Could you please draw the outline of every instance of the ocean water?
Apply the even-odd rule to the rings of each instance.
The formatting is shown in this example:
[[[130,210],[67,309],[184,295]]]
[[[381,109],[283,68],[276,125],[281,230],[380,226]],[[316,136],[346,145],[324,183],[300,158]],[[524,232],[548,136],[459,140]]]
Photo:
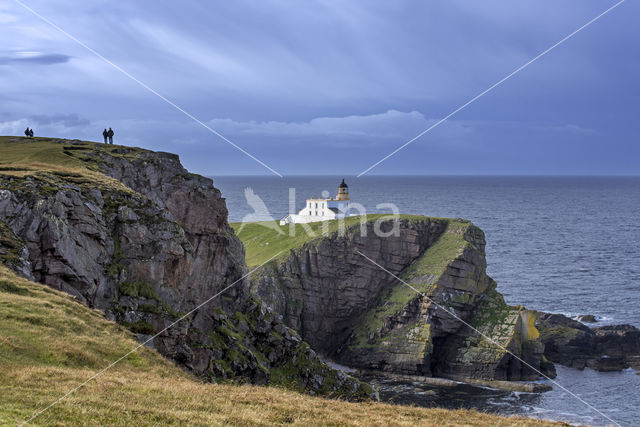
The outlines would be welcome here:
[[[628,323],[640,326],[640,177],[396,177],[365,176],[360,178],[346,177],[353,202],[362,203],[370,213],[391,211],[375,208],[382,203],[393,203],[402,213],[468,218],[484,230],[487,242],[488,273],[499,283],[498,288],[510,304],[520,304],[528,308],[571,315],[594,314],[599,320],[599,324]],[[426,406],[469,407],[496,413],[541,417],[578,423],[612,424],[578,399],[555,385],[553,391],[542,394],[516,393],[469,387],[452,390],[433,389],[410,383],[379,378],[368,378],[380,387],[385,400]],[[342,177],[223,177],[214,177],[214,183],[226,197],[230,221],[278,219],[289,213],[290,189],[295,189],[295,207],[301,210],[307,197],[320,197],[325,189],[333,196]],[[581,371],[559,367],[557,382],[622,425],[640,425],[640,376],[631,370],[615,373],[600,373],[588,369]],[[255,216],[244,195],[247,187],[264,202],[270,215]]]

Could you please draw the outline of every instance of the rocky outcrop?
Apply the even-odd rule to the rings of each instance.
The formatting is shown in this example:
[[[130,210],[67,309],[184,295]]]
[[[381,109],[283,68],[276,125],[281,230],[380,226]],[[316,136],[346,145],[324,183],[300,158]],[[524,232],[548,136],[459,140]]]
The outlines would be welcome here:
[[[541,313],[536,323],[541,335],[541,339],[545,346],[545,355],[550,361],[574,368],[581,369],[588,367],[600,371],[616,371],[632,367],[636,369],[640,369],[640,330],[632,325],[614,325],[591,328],[577,321],[560,314]]]
[[[343,237],[338,233],[312,241],[293,251],[281,262],[272,262],[265,266],[254,281],[253,288],[258,295],[276,311],[282,314],[287,325],[298,331],[313,348],[326,354],[331,354],[345,341],[362,315],[372,307],[381,291],[387,287],[392,279],[391,274],[398,274],[420,256],[444,231],[447,225],[446,221],[426,219],[418,221],[405,219],[400,222],[398,234],[382,237],[375,233],[373,223],[368,221],[363,228],[357,227],[349,228]],[[375,259],[380,266],[373,265],[366,257]]]
[[[352,367],[411,375],[500,380],[537,379],[539,370],[554,376],[553,366],[543,359],[543,348],[534,324],[536,312],[508,306],[495,288],[497,284],[486,275],[485,244],[483,232],[467,221],[439,219],[416,216],[402,216],[398,224],[398,234],[380,238],[373,231],[376,226],[371,220],[365,224],[366,234],[357,226],[349,228],[343,236],[338,233],[310,241],[291,251],[286,259],[271,263],[253,279],[253,289],[275,310],[283,313],[285,321],[317,349]],[[376,225],[383,231],[393,229],[393,220]],[[404,283],[394,278],[399,275]]]
[[[285,384],[307,392],[352,397],[365,397],[372,391],[369,387],[323,364],[306,343],[266,306],[249,292],[243,246],[228,225],[225,201],[210,179],[188,173],[173,154],[87,143],[59,141],[52,146],[62,151],[74,162],[73,170],[32,171],[28,174],[0,174],[0,230],[3,236],[0,252],[5,263],[21,274],[73,295],[89,306],[101,309],[111,318],[125,325],[146,339],[162,331],[152,342],[152,346],[198,375],[215,380],[234,380],[265,384]]]

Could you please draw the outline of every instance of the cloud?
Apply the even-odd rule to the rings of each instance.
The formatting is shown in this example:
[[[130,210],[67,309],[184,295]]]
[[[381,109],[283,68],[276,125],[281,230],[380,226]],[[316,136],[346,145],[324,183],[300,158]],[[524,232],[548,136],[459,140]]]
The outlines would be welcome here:
[[[22,131],[27,127],[34,128],[39,135],[45,135],[49,136],[58,135],[70,135],[91,125],[91,121],[76,114],[56,114],[50,115],[44,114],[40,114],[19,118],[13,118],[7,113],[0,113],[0,134],[5,135],[22,135]]]
[[[252,78],[254,72],[231,55],[221,51],[216,45],[204,43],[196,37],[191,36],[182,31],[177,30],[161,25],[156,24],[152,25],[140,19],[133,19],[130,24],[157,49],[163,51],[167,54],[175,56],[177,60],[185,64],[190,63],[200,67],[205,71],[223,75],[229,75],[245,79]]]
[[[78,114],[72,113],[74,114],[64,114],[42,115],[35,115],[31,116],[31,119],[40,125],[57,125],[67,127],[76,127],[89,125],[91,123],[88,119],[80,117]]]
[[[229,119],[212,119],[207,123],[215,129],[237,135],[245,135],[291,137],[314,137],[367,139],[374,138],[390,139],[405,136],[414,136],[436,123],[437,119],[427,118],[421,113],[417,111],[404,112],[395,110],[389,110],[385,112],[367,115],[352,115],[341,117],[319,117],[302,122],[259,121],[237,121]],[[441,132],[440,136],[454,137],[466,135],[473,132],[473,127],[460,122],[451,121],[441,125],[445,132]]]
[[[575,124],[567,123],[569,124],[551,125],[540,125],[535,127],[536,130],[575,134],[576,135],[593,135],[598,134],[597,130],[580,126]]]
[[[7,13],[0,11],[0,24],[5,24],[12,23],[16,21],[17,21],[17,17],[15,15]]]
[[[71,56],[58,53],[51,53],[47,54],[35,51],[18,51],[20,52],[15,52],[6,56],[0,56],[0,65],[22,64],[25,65],[48,65],[64,63],[68,62],[71,58]]]

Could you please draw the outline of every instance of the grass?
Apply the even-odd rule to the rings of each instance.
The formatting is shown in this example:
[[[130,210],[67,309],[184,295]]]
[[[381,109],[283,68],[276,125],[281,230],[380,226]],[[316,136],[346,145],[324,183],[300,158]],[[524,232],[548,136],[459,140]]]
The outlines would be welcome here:
[[[121,282],[118,287],[119,294],[134,297],[143,297],[149,299],[160,300],[156,292],[151,285],[145,282]]]
[[[0,262],[12,267],[17,263],[24,245],[4,222],[0,220]]]
[[[363,219],[362,217],[349,217],[342,221],[334,220],[304,224],[290,224],[282,226],[275,221],[243,223],[231,223],[237,236],[245,246],[247,266],[252,267],[261,265],[277,254],[276,261],[288,256],[290,250],[295,249],[316,239],[339,232],[342,223],[345,229],[358,227]],[[400,220],[420,220],[429,219],[446,221],[446,219],[430,218],[418,215],[400,215]],[[368,214],[365,219],[368,224],[391,216],[387,214]]]
[[[124,147],[115,145],[108,145],[84,141],[37,137],[32,138],[20,137],[0,136],[0,181],[3,177],[5,181],[9,178],[22,179],[26,177],[31,177],[44,182],[52,192],[57,190],[58,185],[63,182],[131,193],[130,189],[118,181],[103,174],[99,170],[97,153],[106,153],[112,156],[124,156],[117,152]],[[141,149],[134,149],[134,153],[141,153],[146,151]]]

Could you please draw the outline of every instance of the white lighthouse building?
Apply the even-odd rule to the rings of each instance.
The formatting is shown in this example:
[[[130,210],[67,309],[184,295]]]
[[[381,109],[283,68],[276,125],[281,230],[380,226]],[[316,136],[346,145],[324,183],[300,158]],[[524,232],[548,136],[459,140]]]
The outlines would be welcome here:
[[[290,214],[280,220],[280,225],[285,225],[291,223],[306,223],[331,220],[347,217],[350,204],[349,190],[344,178],[338,188],[338,193],[336,198],[311,198],[306,200],[306,204],[304,209],[300,210],[298,214]]]

